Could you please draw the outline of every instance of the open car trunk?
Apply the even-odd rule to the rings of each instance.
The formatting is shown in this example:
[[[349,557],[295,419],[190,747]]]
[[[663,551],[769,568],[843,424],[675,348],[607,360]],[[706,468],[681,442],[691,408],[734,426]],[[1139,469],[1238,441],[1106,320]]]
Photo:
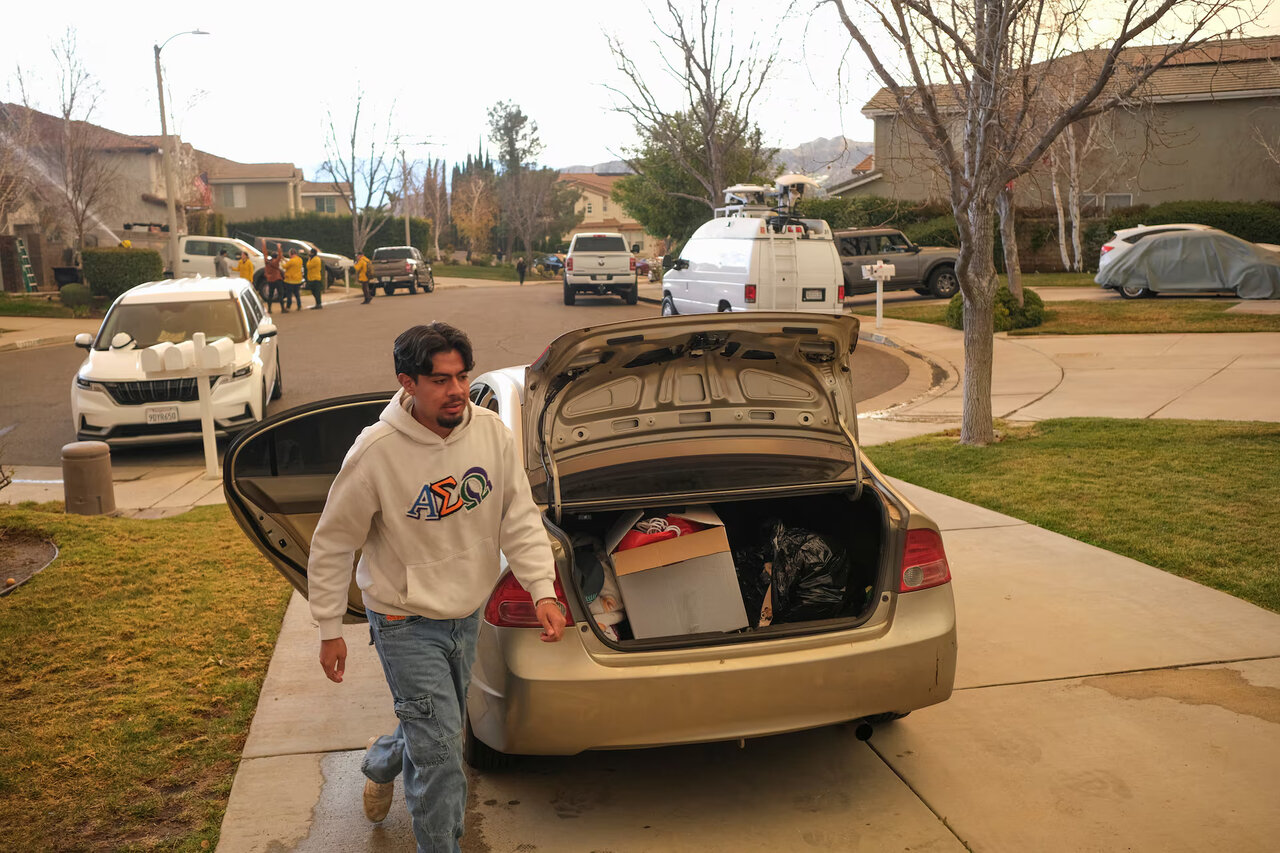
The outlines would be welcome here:
[[[863,489],[706,502],[723,526],[723,537],[713,532],[694,534],[714,541],[695,550],[715,553],[641,569],[621,565],[625,546],[609,553],[618,529],[639,514],[642,520],[698,516],[698,508],[683,504],[645,507],[641,514],[624,508],[564,513],[558,526],[548,519],[548,526],[561,541],[557,553],[559,575],[597,636],[608,646],[620,651],[712,645],[843,630],[862,624],[871,616],[892,572],[894,543],[887,498],[868,481]],[[674,553],[694,537],[687,533],[662,545]]]

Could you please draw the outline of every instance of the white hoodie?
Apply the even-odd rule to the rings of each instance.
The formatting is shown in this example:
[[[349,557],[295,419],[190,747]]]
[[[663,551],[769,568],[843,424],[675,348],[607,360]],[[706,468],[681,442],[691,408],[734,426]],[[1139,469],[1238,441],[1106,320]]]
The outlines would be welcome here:
[[[506,555],[510,568],[534,601],[554,596],[555,569],[550,543],[524,471],[517,458],[513,434],[495,413],[468,403],[463,422],[444,439],[417,422],[411,413],[412,397],[402,390],[381,413],[379,422],[364,429],[344,459],[313,536],[307,570],[310,607],[322,640],[340,637],[354,555],[363,548],[355,573],[366,610],[395,615],[420,615],[436,619],[455,619],[470,615],[487,599],[499,574],[499,550]]]

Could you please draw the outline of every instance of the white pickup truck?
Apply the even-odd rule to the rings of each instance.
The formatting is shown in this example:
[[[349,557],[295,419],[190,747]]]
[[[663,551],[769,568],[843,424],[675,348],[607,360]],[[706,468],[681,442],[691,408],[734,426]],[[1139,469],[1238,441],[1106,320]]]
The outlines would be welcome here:
[[[635,258],[621,233],[580,233],[573,236],[565,262],[564,277],[564,305],[574,305],[577,293],[601,295],[611,293],[621,296],[626,304],[635,305],[638,298],[638,283]]]
[[[241,253],[247,253],[254,267],[254,283],[259,283],[265,262],[265,258],[262,252],[242,240],[231,238],[197,235],[182,235],[179,239],[179,268],[175,276],[181,278],[200,276],[213,278],[216,274],[215,260],[221,251],[225,249],[234,277],[236,264]]]

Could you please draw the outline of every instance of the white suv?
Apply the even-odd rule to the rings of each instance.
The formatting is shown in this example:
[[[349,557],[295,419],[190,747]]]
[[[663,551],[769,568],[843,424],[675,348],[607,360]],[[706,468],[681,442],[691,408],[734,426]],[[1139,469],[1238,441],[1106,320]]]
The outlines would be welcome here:
[[[209,342],[226,337],[234,343],[234,359],[228,375],[212,379],[213,418],[218,435],[229,435],[265,416],[268,400],[280,398],[282,391],[276,328],[268,318],[252,285],[241,278],[194,278],[148,282],[124,292],[111,306],[96,336],[81,333],[74,343],[89,352],[71,383],[72,414],[78,438],[120,444],[199,440],[201,435],[197,379],[148,378],[140,366],[139,351],[156,343],[188,341],[195,332],[203,332]]]

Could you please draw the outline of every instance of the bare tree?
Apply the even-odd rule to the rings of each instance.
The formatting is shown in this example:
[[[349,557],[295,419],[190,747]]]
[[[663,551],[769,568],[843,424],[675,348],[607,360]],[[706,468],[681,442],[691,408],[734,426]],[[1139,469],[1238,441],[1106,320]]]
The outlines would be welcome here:
[[[438,263],[442,258],[440,243],[440,234],[449,219],[449,203],[446,179],[447,172],[444,160],[428,158],[420,186],[420,191],[423,209],[432,224],[434,258]]]
[[[351,194],[353,252],[360,253],[370,238],[387,223],[390,213],[388,205],[391,195],[391,186],[396,173],[398,138],[392,131],[390,117],[381,137],[375,122],[362,134],[360,125],[364,94],[362,90],[357,92],[349,134],[340,139],[338,125],[331,110],[327,112],[326,153],[328,158],[320,170],[330,177],[334,188],[345,196]],[[365,149],[368,155],[360,156]]]
[[[488,253],[490,232],[497,221],[498,210],[489,176],[481,170],[469,174],[454,182],[451,207],[454,220],[463,236],[468,240],[470,251],[477,254]]]
[[[29,160],[33,136],[31,111],[12,104],[0,104],[0,235],[8,234],[10,226],[10,217],[24,205],[33,192],[32,166]]]
[[[894,102],[900,120],[924,139],[945,181],[961,239],[957,268],[963,300],[965,358],[961,442],[985,446],[994,439],[991,393],[996,278],[991,237],[998,196],[1009,182],[1031,171],[1068,126],[1125,104],[1161,69],[1177,56],[1236,29],[1252,15],[1246,0],[1126,0],[1122,3],[1082,0],[948,0],[819,0],[834,7],[841,22]],[[1052,115],[1043,115],[1042,96],[1051,80],[1074,73],[1083,83],[1079,96]],[[1117,13],[1111,36],[1089,51],[1090,34],[1111,12]],[[1165,41],[1158,46],[1139,47],[1140,41]]]
[[[719,0],[699,0],[696,15],[685,15],[672,0],[665,0],[669,22],[660,23],[651,13],[651,21],[666,40],[650,42],[660,55],[665,72],[682,87],[685,101],[676,109],[665,108],[647,80],[648,72],[640,70],[617,35],[607,39],[618,69],[629,84],[627,91],[607,85],[619,100],[614,109],[631,117],[649,146],[664,151],[701,191],[694,193],[668,188],[668,195],[706,204],[709,212],[722,205],[725,187],[771,167],[773,151],[765,147],[750,113],[777,59],[778,45],[765,47],[754,38],[746,45],[735,44],[732,33],[721,30]],[[628,164],[643,174],[643,159],[632,157]]]

